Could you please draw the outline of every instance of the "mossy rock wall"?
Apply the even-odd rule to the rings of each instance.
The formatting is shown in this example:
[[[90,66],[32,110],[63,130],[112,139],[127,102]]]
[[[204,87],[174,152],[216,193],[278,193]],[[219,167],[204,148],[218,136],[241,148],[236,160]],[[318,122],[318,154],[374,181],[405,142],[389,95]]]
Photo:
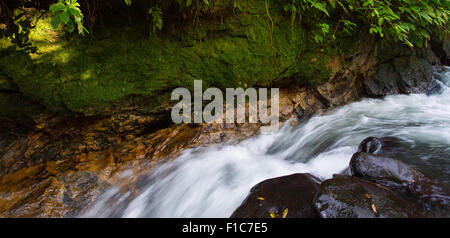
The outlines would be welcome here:
[[[230,12],[224,15],[198,20],[194,23],[165,25],[163,31],[154,36],[149,37],[147,27],[134,24],[130,27],[124,26],[108,27],[100,32],[95,32],[94,38],[66,35],[50,27],[49,20],[45,18],[39,21],[38,26],[32,33],[32,38],[39,49],[39,53],[29,55],[12,50],[13,46],[5,39],[0,40],[0,74],[11,81],[25,98],[31,99],[51,111],[60,113],[65,112],[80,113],[87,116],[109,113],[113,111],[139,104],[145,98],[145,106],[140,108],[144,111],[149,111],[169,100],[171,90],[177,87],[192,87],[194,80],[203,80],[203,87],[235,88],[239,87],[266,86],[278,81],[289,80],[305,85],[321,83],[329,78],[330,72],[329,64],[336,55],[351,51],[354,44],[353,40],[345,39],[347,47],[334,43],[319,45],[311,40],[310,33],[304,29],[277,5],[271,6],[268,15],[264,4],[252,4],[250,0],[248,5],[244,4],[242,12]],[[2,110],[1,118],[11,117],[11,112]],[[11,106],[10,101],[0,106]]]

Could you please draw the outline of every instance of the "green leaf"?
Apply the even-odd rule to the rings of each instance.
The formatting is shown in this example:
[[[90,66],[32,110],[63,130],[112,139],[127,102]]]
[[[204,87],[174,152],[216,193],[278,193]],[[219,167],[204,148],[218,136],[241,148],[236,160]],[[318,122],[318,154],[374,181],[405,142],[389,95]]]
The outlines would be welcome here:
[[[64,12],[62,12],[59,16],[61,20],[64,24],[67,24],[70,20],[70,16],[68,12],[66,11]]]
[[[311,6],[323,12],[328,16],[329,16],[329,14],[326,8],[326,3],[315,2],[311,2]]]
[[[372,8],[374,5],[374,1],[372,0],[366,0],[363,4],[364,7],[367,7],[369,4]]]
[[[336,8],[336,0],[329,0],[329,2],[332,7],[332,8]]]
[[[83,14],[82,14],[80,9],[75,7],[71,6],[68,10],[70,14],[76,17],[80,17],[83,18]]]
[[[329,32],[329,24],[323,23],[318,25],[320,26],[322,32],[324,35]]]
[[[67,24],[68,28],[69,28],[69,32],[72,33],[75,29],[75,25],[73,21],[69,21]]]
[[[57,28],[61,22],[60,17],[59,19],[59,15],[55,16],[54,16],[51,21],[51,24],[53,28]]]
[[[316,42],[317,43],[321,43],[323,40],[323,36],[316,34],[314,37],[314,39]]]
[[[61,2],[57,2],[59,3],[52,4],[49,9],[51,11],[49,12],[56,13],[60,11],[62,11],[67,7]]]

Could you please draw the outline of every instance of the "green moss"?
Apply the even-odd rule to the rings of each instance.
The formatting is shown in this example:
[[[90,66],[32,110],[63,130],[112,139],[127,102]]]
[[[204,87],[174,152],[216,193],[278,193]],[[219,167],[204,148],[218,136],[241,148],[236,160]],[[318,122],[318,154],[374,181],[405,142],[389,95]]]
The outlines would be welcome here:
[[[96,33],[94,39],[67,36],[50,28],[49,19],[41,20],[32,34],[32,38],[39,50],[39,54],[26,55],[13,51],[0,53],[1,73],[12,79],[26,97],[33,98],[52,111],[62,112],[67,111],[79,112],[89,115],[100,113],[113,105],[120,107],[121,101],[128,101],[139,97],[167,99],[172,89],[178,87],[192,87],[194,79],[203,80],[204,87],[220,87],[218,88],[261,86],[270,84],[274,79],[281,80],[289,78],[308,84],[322,82],[329,78],[328,61],[340,51],[330,48],[320,48],[310,41],[307,33],[297,25],[292,26],[289,16],[282,15],[276,7],[271,10],[271,17],[274,22],[273,29],[263,6],[251,8],[246,12],[226,17],[221,21],[211,20],[201,20],[198,24],[178,27],[151,38],[138,32],[145,32],[139,27],[128,28],[120,27],[111,27],[100,33]],[[4,49],[11,46],[2,39],[0,46]]]

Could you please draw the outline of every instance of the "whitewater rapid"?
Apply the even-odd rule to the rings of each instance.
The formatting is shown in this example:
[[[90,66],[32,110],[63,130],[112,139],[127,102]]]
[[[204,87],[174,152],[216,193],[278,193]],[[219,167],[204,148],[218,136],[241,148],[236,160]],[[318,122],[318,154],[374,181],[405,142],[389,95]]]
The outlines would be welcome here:
[[[325,179],[346,169],[352,155],[361,141],[368,136],[384,137],[388,136],[398,138],[401,142],[400,150],[405,151],[398,158],[415,167],[446,184],[450,183],[450,69],[446,68],[446,72],[436,78],[441,86],[440,92],[433,95],[417,94],[388,96],[382,99],[364,99],[313,117],[296,127],[291,127],[288,123],[275,134],[255,136],[235,145],[226,144],[187,150],[178,158],[168,163],[159,166],[139,182],[138,193],[124,192],[114,187],[105,192],[82,216],[87,217],[229,217],[233,211],[245,198],[252,186],[266,179],[294,173],[307,172]]]

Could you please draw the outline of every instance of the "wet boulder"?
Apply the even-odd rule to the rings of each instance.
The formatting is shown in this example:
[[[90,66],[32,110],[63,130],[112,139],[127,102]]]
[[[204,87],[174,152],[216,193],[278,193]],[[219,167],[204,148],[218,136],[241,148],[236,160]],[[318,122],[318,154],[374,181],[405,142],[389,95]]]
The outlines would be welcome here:
[[[350,161],[350,167],[351,175],[363,178],[389,187],[395,189],[399,189],[403,188],[405,184],[413,183],[414,181],[429,180],[426,176],[419,171],[412,168],[408,165],[400,161],[391,158],[378,155],[370,154],[363,152],[357,152],[352,157]]]
[[[447,210],[450,203],[450,197],[448,189],[439,185],[433,180],[421,172],[398,160],[378,155],[369,154],[364,152],[358,152],[353,155],[350,164],[351,175],[359,177],[378,183],[398,192],[400,192],[418,201],[428,209],[443,211]]]
[[[385,137],[381,138],[373,137],[367,137],[359,144],[357,152],[364,152],[372,154],[382,154],[389,153],[391,146],[392,146],[390,142],[393,139]],[[347,167],[347,168],[339,173],[339,174],[352,176],[351,172],[350,167]]]
[[[356,177],[341,175],[334,175],[332,179],[327,180],[322,183],[314,203],[314,205],[321,218],[401,218],[420,217],[424,216],[414,203],[410,202],[391,190],[381,185]]]
[[[245,200],[232,214],[230,218],[314,218],[318,217],[313,205],[313,201],[320,185],[320,180],[312,175],[305,173],[300,173],[266,180],[254,186]]]
[[[399,156],[403,157],[407,157],[410,155],[411,149],[407,142],[400,139],[396,137],[379,137],[381,138],[373,137],[367,137],[359,144],[357,152],[364,152],[370,154],[374,154],[383,156],[388,157],[395,157]]]
[[[382,150],[383,146],[383,143],[381,139],[374,137],[367,137],[361,142],[358,148],[358,152],[364,152],[372,154],[380,154]]]

